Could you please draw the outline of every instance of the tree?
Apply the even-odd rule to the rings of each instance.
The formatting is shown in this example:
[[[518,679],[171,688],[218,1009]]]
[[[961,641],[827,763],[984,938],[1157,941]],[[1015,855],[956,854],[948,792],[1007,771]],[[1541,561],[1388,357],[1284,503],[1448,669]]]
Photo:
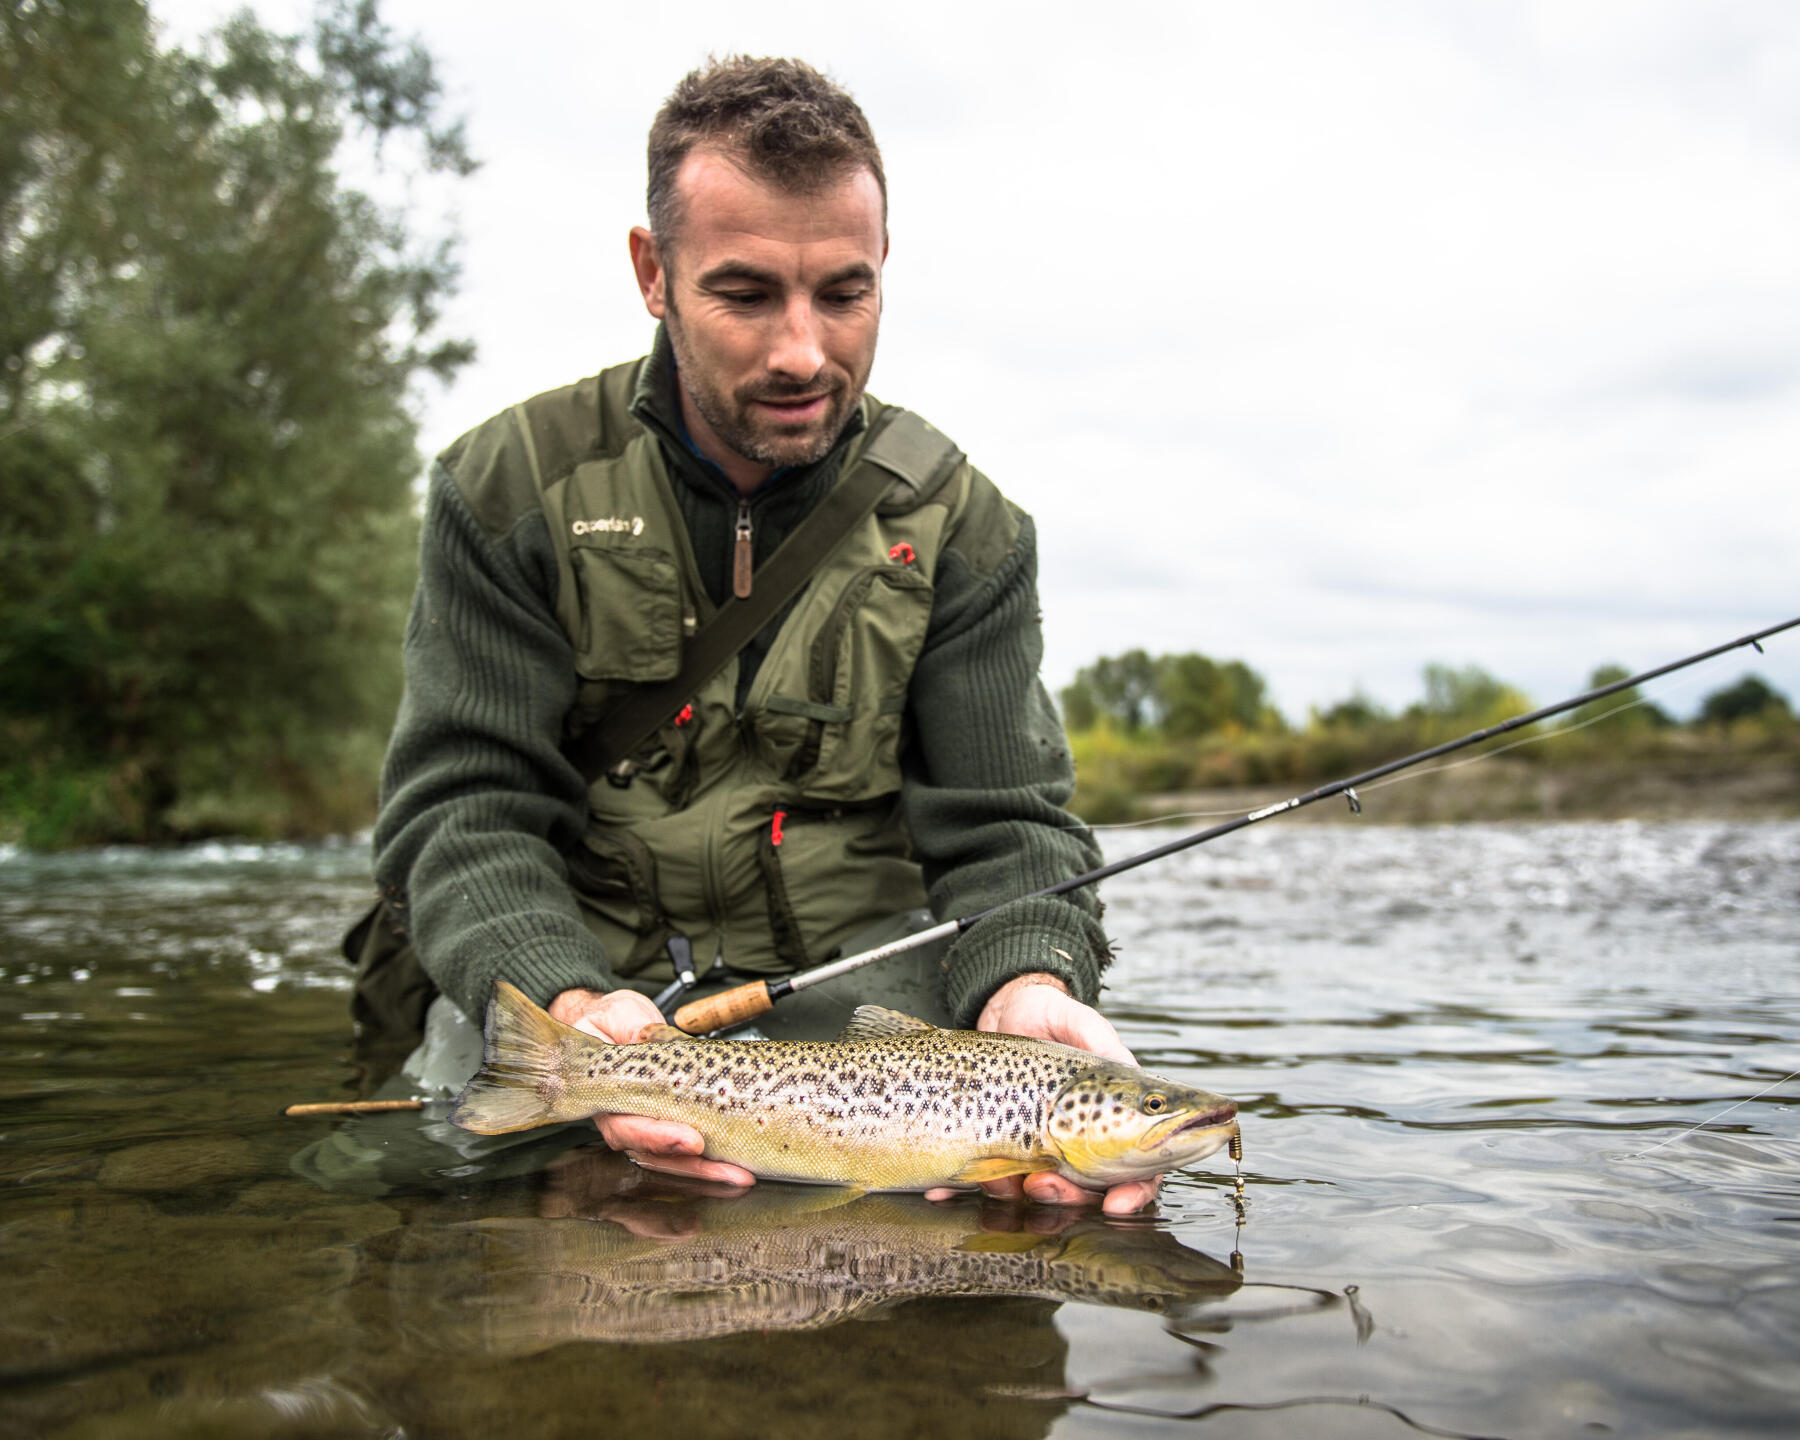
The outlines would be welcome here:
[[[322,9],[309,43],[265,31],[245,12],[229,22],[200,54],[160,48],[148,10],[136,0],[36,0],[0,10],[0,503],[9,517],[0,550],[0,700],[12,737],[29,742],[38,768],[104,771],[113,812],[90,827],[128,838],[183,830],[209,797],[244,788],[245,776],[315,809],[348,757],[390,720],[399,680],[393,655],[411,582],[418,472],[409,390],[420,377],[448,378],[473,355],[466,342],[437,340],[438,305],[454,286],[453,238],[342,183],[338,170],[353,143],[367,142],[390,173],[470,172],[459,127],[438,124],[439,85],[425,51],[395,41],[370,0]]]
[[[1425,700],[1409,708],[1408,715],[1426,722],[1427,733],[1444,733],[1452,730],[1482,728],[1532,708],[1526,695],[1475,665],[1457,668],[1434,662],[1424,667]]]
[[[1266,702],[1266,681],[1242,661],[1214,662],[1204,655],[1188,653],[1160,657],[1156,663],[1156,691],[1163,733],[1171,737],[1194,738],[1235,727],[1241,732],[1280,727],[1280,721]]]
[[[1110,719],[1127,733],[1135,733],[1156,719],[1155,705],[1157,665],[1144,650],[1135,649],[1118,658],[1104,657],[1078,672],[1073,682],[1061,692],[1067,721],[1071,729],[1088,730],[1103,717]]]
[[[1577,708],[1572,714],[1569,723],[1574,726],[1593,727],[1606,734],[1618,734],[1653,729],[1670,729],[1676,722],[1661,707],[1644,699],[1638,687],[1632,686]],[[1610,663],[1597,667],[1590,675],[1587,688],[1591,690],[1614,684],[1628,677],[1633,672],[1622,666]]]
[[[1755,720],[1767,723],[1790,723],[1794,716],[1787,697],[1756,675],[1747,673],[1731,685],[1712,692],[1703,700],[1699,718],[1701,722],[1723,726],[1739,720]]]
[[[1065,723],[1074,731],[1090,730],[1104,718],[1129,735],[1150,727],[1171,738],[1194,738],[1234,727],[1240,731],[1283,728],[1280,715],[1267,703],[1265,679],[1242,661],[1216,662],[1196,652],[1152,657],[1139,648],[1118,657],[1104,657],[1078,672],[1073,682],[1062,691]]]
[[[1332,729],[1364,730],[1391,723],[1393,715],[1375,699],[1358,688],[1348,697],[1323,710],[1314,710],[1312,720],[1314,727]]]

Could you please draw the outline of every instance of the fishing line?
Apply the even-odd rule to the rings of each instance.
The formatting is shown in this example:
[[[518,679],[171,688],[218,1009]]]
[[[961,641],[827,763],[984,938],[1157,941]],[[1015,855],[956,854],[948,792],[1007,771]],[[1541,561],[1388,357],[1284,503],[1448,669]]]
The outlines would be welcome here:
[[[1800,1077],[1800,1071],[1795,1071],[1753,1095],[1741,1100],[1703,1121],[1646,1150],[1634,1153],[1629,1158],[1643,1158],[1700,1130],[1722,1118],[1736,1109],[1755,1101],[1795,1079]]]

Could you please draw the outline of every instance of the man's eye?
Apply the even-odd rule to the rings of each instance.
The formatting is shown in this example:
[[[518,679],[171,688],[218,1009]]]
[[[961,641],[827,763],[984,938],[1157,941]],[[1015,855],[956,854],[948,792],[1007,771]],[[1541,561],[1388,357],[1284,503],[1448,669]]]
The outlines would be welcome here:
[[[865,288],[853,291],[831,292],[825,297],[829,303],[835,306],[847,308],[861,302],[869,293]]]
[[[720,292],[720,297],[728,303],[734,306],[747,308],[761,302],[764,297],[761,292]]]

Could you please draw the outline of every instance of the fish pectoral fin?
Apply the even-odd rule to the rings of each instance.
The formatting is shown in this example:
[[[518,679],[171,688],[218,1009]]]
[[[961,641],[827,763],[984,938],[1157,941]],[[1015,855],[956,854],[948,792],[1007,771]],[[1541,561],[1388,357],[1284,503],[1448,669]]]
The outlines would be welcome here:
[[[955,1182],[970,1183],[983,1183],[1011,1176],[1038,1173],[1057,1169],[1059,1162],[1050,1156],[1041,1156],[1025,1159],[994,1156],[974,1160],[950,1178]]]
[[[934,1033],[940,1028],[928,1022],[897,1011],[878,1006],[865,1004],[856,1007],[850,1020],[837,1038],[841,1041],[867,1040],[923,1033]]]
[[[647,1027],[640,1035],[637,1043],[681,1041],[688,1042],[697,1042],[698,1037],[669,1024],[658,1024]]]

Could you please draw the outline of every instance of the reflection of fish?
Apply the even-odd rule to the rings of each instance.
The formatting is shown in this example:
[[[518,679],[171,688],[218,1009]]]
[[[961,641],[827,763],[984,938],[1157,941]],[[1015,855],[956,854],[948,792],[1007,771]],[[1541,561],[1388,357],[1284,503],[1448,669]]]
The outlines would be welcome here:
[[[603,1111],[641,1114],[690,1124],[706,1138],[705,1156],[736,1163],[765,1178],[845,1185],[867,1190],[914,1190],[1051,1170],[1093,1188],[1156,1175],[1212,1154],[1236,1134],[1235,1102],[1070,1047],[1016,1036],[944,1030],[892,1011],[860,1006],[840,1038],[832,1042],[705,1041],[664,1026],[643,1043],[617,1047],[560,1024],[502,981],[488,1009],[486,1063],[465,1089],[451,1120],[485,1135],[575,1120]]]
[[[406,1273],[429,1293],[412,1294],[409,1306],[426,1305],[439,1340],[501,1354],[528,1354],[571,1341],[669,1342],[700,1339],[755,1330],[815,1330],[922,1297],[1026,1297],[1169,1312],[1228,1296],[1242,1283],[1234,1270],[1154,1228],[1070,1212],[1057,1215],[1063,1233],[985,1233],[969,1204],[938,1205],[910,1196],[865,1197],[848,1203],[793,1191],[766,1191],[727,1201],[642,1200],[603,1207],[613,1222],[579,1219],[483,1221],[414,1237],[434,1253],[410,1255]],[[699,1232],[665,1239],[677,1220],[697,1227]]]

